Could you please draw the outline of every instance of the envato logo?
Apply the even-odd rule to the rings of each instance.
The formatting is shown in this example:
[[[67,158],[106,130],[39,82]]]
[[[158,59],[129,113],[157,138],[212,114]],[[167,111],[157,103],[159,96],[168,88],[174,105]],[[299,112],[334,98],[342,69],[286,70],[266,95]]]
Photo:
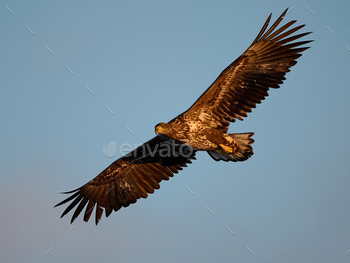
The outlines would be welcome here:
[[[103,147],[103,152],[106,157],[110,158],[114,157],[117,151],[117,147],[115,142],[113,141],[108,144],[108,145]]]
[[[136,144],[132,145],[128,143],[121,144],[119,148],[119,153],[121,156],[130,157],[134,156],[135,158],[140,159],[148,157],[152,157],[156,156],[161,158],[172,157],[179,157],[179,156],[183,157],[188,158],[193,155],[194,149],[186,144],[177,143],[173,140],[171,141],[165,141],[160,143],[154,144],[147,144],[149,143],[141,144]],[[103,147],[103,152],[106,157],[110,158],[116,155],[117,149],[116,143],[113,141],[108,144],[107,147]]]
[[[103,153],[106,157],[111,158],[115,156],[117,152],[117,146],[115,142],[113,141],[108,144],[108,145],[103,147]],[[132,144],[124,143],[126,144],[122,144],[119,148],[119,153],[122,157],[123,156],[132,151],[138,147],[142,145],[143,144],[134,144],[134,146],[130,145]]]

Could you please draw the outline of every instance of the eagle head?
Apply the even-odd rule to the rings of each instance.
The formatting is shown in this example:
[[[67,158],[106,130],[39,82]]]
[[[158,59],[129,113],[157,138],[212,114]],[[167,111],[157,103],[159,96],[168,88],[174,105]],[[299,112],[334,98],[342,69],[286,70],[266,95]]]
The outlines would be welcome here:
[[[155,128],[155,133],[157,134],[161,133],[162,134],[166,134],[172,129],[172,125],[167,123],[160,123],[156,125]]]

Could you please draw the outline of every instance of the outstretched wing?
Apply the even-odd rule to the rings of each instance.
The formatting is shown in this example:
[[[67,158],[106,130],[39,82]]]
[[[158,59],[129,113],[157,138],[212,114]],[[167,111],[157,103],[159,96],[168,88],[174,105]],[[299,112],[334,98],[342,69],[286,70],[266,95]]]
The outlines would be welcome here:
[[[64,193],[72,195],[55,206],[59,206],[70,201],[72,201],[62,214],[61,218],[76,207],[75,211],[71,219],[71,223],[77,218],[86,205],[87,205],[83,218],[84,221],[88,221],[93,211],[96,206],[96,214],[95,221],[97,225],[102,215],[104,207],[106,218],[110,215],[113,210],[117,211],[122,207],[126,207],[135,202],[140,198],[147,198],[148,193],[153,193],[155,189],[160,189],[159,183],[163,180],[167,180],[189,163],[191,163],[191,159],[195,159],[195,151],[190,147],[164,135],[157,135],[157,136],[140,146],[138,148],[114,162],[95,178],[78,189]]]
[[[287,12],[287,8],[283,13],[271,27],[266,31],[271,15],[268,18],[260,32],[249,48],[236,60],[225,69],[214,82],[199,98],[190,108],[179,116],[197,115],[201,113],[201,109],[206,109],[204,111],[219,122],[217,129],[227,130],[229,122],[233,122],[237,119],[243,120],[252,109],[259,103],[267,97],[269,88],[278,88],[283,82],[286,72],[289,72],[291,67],[297,63],[296,59],[300,57],[302,52],[310,47],[298,47],[311,41],[292,42],[312,32],[289,36],[293,33],[305,26],[303,25],[289,29],[297,20],[291,21],[277,30],[275,29],[280,23]]]

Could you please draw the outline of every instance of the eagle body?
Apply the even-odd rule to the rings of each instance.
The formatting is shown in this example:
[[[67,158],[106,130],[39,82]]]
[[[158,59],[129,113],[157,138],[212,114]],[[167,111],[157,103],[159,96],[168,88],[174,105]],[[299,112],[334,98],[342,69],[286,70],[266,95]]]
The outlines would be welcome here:
[[[210,132],[208,131],[212,130],[218,134],[222,134],[214,128],[209,122],[204,122],[198,117],[194,118],[183,116],[178,118],[177,118],[176,122],[161,123],[156,126],[156,134],[160,133],[166,135],[190,146],[198,151],[204,151],[215,150],[219,147],[215,143],[209,140],[208,136]]]
[[[156,133],[161,133],[177,140],[183,143],[188,145],[197,151],[205,151],[216,150],[220,147],[219,144],[232,143],[235,141],[225,133],[223,133],[211,126],[207,123],[204,123],[200,120],[195,121],[193,120],[186,121],[184,117],[184,122],[177,125],[174,125],[170,123],[162,123],[158,126]]]
[[[269,95],[268,90],[279,88],[285,79],[285,75],[296,63],[302,52],[309,48],[302,46],[312,41],[295,41],[311,33],[293,34],[305,26],[301,25],[291,28],[296,20],[291,21],[277,29],[288,9],[268,28],[271,14],[255,39],[245,52],[221,72],[217,79],[211,84],[189,109],[167,123],[160,123],[155,126],[156,136],[114,162],[97,176],[81,187],[66,193],[71,195],[56,206],[71,202],[60,217],[62,217],[75,208],[71,221],[71,224],[85,208],[83,220],[88,221],[95,208],[95,223],[98,224],[104,210],[107,217],[113,212],[134,203],[141,198],[145,198],[156,189],[160,188],[159,183],[163,180],[168,180],[194,160],[197,151],[206,151],[216,161],[234,162],[246,160],[254,154],[251,145],[254,141],[251,137],[255,133],[228,133],[229,125],[237,120],[241,120]]]

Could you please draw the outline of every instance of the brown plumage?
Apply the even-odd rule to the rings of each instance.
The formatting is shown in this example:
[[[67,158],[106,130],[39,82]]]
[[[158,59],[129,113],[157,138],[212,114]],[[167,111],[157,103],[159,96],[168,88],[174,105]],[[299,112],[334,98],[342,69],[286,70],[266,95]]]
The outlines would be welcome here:
[[[227,134],[229,124],[237,119],[241,120],[268,96],[269,88],[279,88],[285,79],[285,75],[308,47],[299,47],[312,41],[293,42],[296,40],[309,34],[310,32],[290,36],[295,32],[305,26],[303,25],[289,29],[297,20],[291,21],[280,28],[276,29],[287,12],[288,8],[267,31],[270,15],[256,38],[247,50],[237,59],[226,68],[213,83],[197,100],[188,110],[167,123],[161,123],[156,126],[157,136],[113,163],[95,178],[80,188],[66,193],[72,195],[56,206],[72,201],[63,213],[62,217],[75,207],[71,222],[86,208],[83,217],[84,221],[88,221],[94,208],[96,208],[95,219],[96,224],[100,221],[104,208],[107,218],[113,211],[117,211],[122,207],[126,207],[153,192],[160,187],[159,183],[163,180],[167,180],[193,160],[197,151],[207,151],[212,158],[217,161],[245,161],[253,154],[251,144],[255,141],[251,138],[254,133]]]
[[[153,192],[160,187],[159,183],[163,180],[167,180],[188,164],[195,158],[195,152],[192,148],[163,135],[158,135],[133,151],[114,162],[95,178],[81,187],[64,194],[73,194],[69,197],[55,206],[59,206],[73,200],[63,213],[61,217],[65,215],[76,206],[77,207],[72,217],[71,224],[79,215],[87,204],[84,214],[84,221],[88,221],[95,206],[97,210],[95,220],[97,225],[99,221],[104,207],[106,218],[110,215],[113,210],[117,211],[122,207],[126,207],[135,202],[140,198],[147,198],[148,194]],[[171,152],[168,151],[169,145]]]

